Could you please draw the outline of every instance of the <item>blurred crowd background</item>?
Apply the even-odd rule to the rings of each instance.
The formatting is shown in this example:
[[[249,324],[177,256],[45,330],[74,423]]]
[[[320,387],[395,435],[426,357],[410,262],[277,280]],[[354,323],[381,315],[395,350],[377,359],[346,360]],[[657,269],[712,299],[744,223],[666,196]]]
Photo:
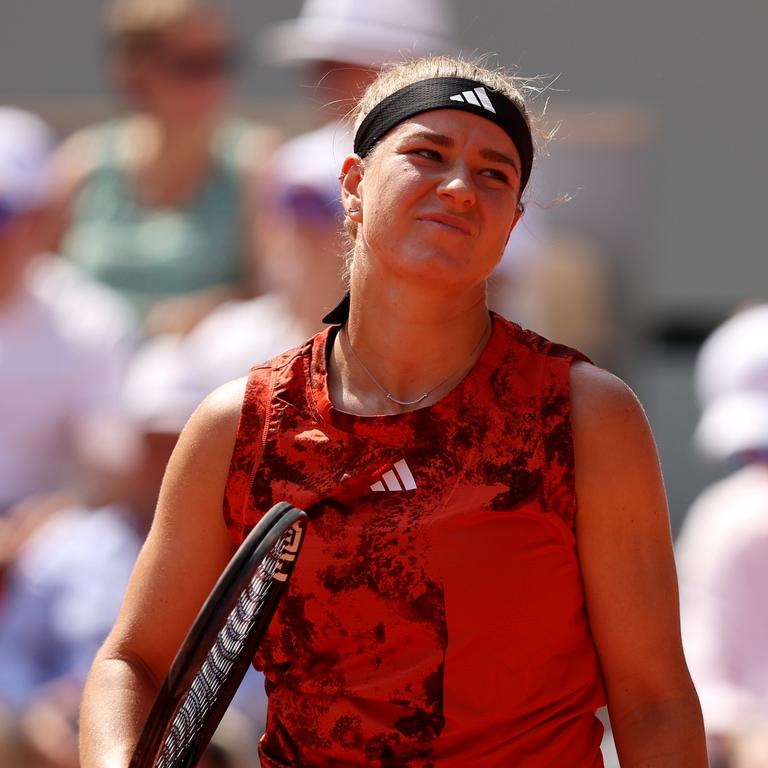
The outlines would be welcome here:
[[[384,63],[427,53],[491,54],[490,62],[519,68],[531,80],[531,110],[558,131],[535,166],[526,212],[491,283],[492,307],[546,336],[577,347],[630,383],[646,406],[664,465],[680,578],[684,643],[705,716],[714,765],[730,768],[768,768],[768,276],[764,230],[768,164],[763,52],[768,6],[755,0],[662,2],[447,0],[231,0],[219,3],[190,0],[77,0],[48,4],[9,0],[0,23],[0,767],[76,768],[77,708],[84,675],[112,623],[151,517],[164,466],[186,420],[207,392],[314,333],[342,291],[337,170],[352,141],[343,119],[354,98]],[[266,702],[258,675],[251,673],[205,759],[210,766],[253,767]],[[607,732],[605,765],[618,765]]]

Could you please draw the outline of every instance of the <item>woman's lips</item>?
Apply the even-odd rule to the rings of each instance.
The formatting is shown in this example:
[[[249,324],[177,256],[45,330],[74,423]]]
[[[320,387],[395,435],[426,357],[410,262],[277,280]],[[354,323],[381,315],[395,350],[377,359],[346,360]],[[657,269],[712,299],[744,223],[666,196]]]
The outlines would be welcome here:
[[[461,218],[448,215],[435,213],[436,214],[425,214],[418,217],[418,220],[466,235],[471,235],[471,228],[467,222]]]

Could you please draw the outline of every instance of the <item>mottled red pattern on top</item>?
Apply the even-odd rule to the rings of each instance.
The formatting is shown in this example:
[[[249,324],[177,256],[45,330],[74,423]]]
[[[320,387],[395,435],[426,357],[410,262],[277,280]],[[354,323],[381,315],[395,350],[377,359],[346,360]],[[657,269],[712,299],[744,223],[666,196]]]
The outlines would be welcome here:
[[[489,766],[593,768],[603,765],[599,749],[602,729],[593,712],[605,702],[601,677],[587,621],[574,536],[574,464],[570,422],[569,367],[582,356],[494,315],[493,334],[474,367],[458,386],[434,406],[395,416],[357,417],[335,410],[328,400],[325,353],[337,327],[322,332],[301,347],[251,370],[226,493],[224,518],[238,543],[272,504],[284,499],[310,512],[310,525],[292,580],[254,663],[266,676],[270,713],[260,752],[264,768],[283,766]],[[417,489],[376,492],[371,489],[399,461],[406,460]]]

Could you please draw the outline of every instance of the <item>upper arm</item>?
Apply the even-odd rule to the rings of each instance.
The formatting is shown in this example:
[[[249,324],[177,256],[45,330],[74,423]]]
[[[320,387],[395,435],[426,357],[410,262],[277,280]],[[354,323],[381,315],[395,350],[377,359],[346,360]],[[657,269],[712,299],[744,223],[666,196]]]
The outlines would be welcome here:
[[[223,386],[207,398],[194,414],[181,436],[167,467],[152,527],[134,569],[118,619],[102,651],[102,656],[130,657],[139,661],[158,682],[163,679],[174,656],[202,604],[233,553],[234,546],[225,525],[222,511],[224,492],[244,393],[245,379]]]
[[[588,615],[606,685],[611,712],[615,715],[641,705],[690,695],[692,689],[680,642],[678,593],[665,492],[655,444],[642,407],[630,389],[616,377],[592,366],[577,363],[572,370],[572,412],[578,508],[576,523],[577,546],[583,577]]]

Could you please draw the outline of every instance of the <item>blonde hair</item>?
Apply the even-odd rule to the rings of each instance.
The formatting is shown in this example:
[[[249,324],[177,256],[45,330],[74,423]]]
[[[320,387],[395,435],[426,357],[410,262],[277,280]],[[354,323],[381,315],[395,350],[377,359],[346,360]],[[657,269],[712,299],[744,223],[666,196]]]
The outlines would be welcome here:
[[[485,65],[483,58],[469,60],[457,57],[433,56],[403,62],[384,68],[364,92],[348,115],[354,134],[372,109],[384,99],[407,85],[436,77],[457,77],[474,80],[495,91],[502,93],[518,107],[528,123],[532,135],[544,144],[554,133],[546,134],[539,125],[539,120],[531,116],[526,105],[526,95],[536,96],[542,91],[540,78],[526,78],[500,68],[491,68]],[[358,227],[356,223],[345,215],[344,232],[346,242],[344,278],[348,284]],[[536,149],[534,159],[539,155]]]
[[[205,0],[115,0],[109,9],[106,20],[106,30],[110,43],[122,52],[129,54],[141,53],[154,47],[164,32],[198,12],[210,8],[210,3]]]

